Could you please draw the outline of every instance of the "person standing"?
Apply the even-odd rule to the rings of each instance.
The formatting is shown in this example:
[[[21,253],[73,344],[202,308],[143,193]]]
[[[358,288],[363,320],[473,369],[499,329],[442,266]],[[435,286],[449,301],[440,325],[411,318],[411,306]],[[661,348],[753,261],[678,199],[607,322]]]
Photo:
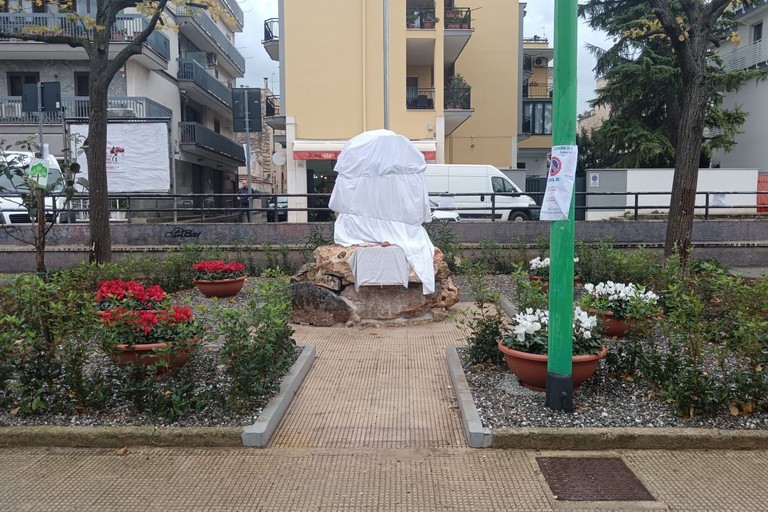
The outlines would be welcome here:
[[[240,184],[241,185],[237,192],[237,198],[239,202],[239,209],[238,222],[243,222],[244,215],[246,215],[248,224],[252,221],[250,204],[252,191],[248,184],[247,180],[242,180]]]

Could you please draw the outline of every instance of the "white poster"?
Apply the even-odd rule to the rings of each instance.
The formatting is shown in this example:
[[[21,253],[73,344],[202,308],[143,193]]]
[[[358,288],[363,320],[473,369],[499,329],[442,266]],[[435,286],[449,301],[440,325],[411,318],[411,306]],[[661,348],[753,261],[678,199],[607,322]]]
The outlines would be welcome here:
[[[108,186],[108,192],[167,192],[171,189],[168,138],[168,125],[164,123],[109,123],[107,130],[107,145],[104,152],[106,161]],[[71,133],[87,137],[88,133],[88,125],[70,125]],[[88,170],[85,153],[78,155],[78,162],[81,166],[81,176],[86,177]]]
[[[540,219],[550,221],[567,220],[570,209],[576,172],[578,149],[574,144],[567,146],[553,146],[552,154],[546,189],[541,210]]]

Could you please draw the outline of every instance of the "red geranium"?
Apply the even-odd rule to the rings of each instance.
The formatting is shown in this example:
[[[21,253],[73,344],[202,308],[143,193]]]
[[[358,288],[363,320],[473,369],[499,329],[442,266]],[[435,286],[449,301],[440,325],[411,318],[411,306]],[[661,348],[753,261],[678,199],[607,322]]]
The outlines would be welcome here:
[[[211,280],[232,279],[244,276],[245,265],[238,262],[225,262],[221,260],[211,260],[207,261],[201,261],[193,264],[194,276],[195,280]]]
[[[155,309],[161,306],[166,297],[166,292],[158,285],[154,285],[146,287],[135,281],[122,281],[120,278],[115,280],[101,282],[99,288],[96,293],[96,299],[101,310],[105,310],[116,307],[139,310],[144,309]]]
[[[101,339],[107,349],[117,344],[125,344],[129,345],[159,343],[185,343],[200,335],[201,329],[189,306],[172,306],[158,310],[129,310],[122,307],[118,307],[107,310],[102,316],[102,324]]]

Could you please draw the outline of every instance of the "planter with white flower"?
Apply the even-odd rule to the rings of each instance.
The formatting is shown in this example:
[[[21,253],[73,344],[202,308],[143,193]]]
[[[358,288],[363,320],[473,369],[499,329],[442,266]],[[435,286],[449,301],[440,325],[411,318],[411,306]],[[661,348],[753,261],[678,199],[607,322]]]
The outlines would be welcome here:
[[[193,265],[194,275],[194,281],[199,291],[207,297],[227,298],[237,295],[244,285],[245,277],[245,267],[242,263],[236,262],[225,262],[221,260],[199,261]]]
[[[547,290],[549,286],[550,268],[550,257],[543,258],[537,257],[528,262],[528,272],[530,280],[536,283],[544,289]],[[578,282],[581,279],[576,275],[574,275],[574,283]],[[574,263],[578,263],[579,259],[574,257]]]
[[[630,283],[615,283],[611,281],[601,282],[596,285],[589,283],[584,285],[585,294],[580,301],[580,305],[585,309],[596,314],[601,322],[597,329],[602,334],[609,337],[623,337],[630,329],[640,325],[645,325],[664,314],[658,304],[659,297],[654,292]]]
[[[504,355],[507,365],[517,377],[521,385],[534,390],[545,391],[548,359],[548,334],[549,314],[547,310],[529,310],[515,314],[513,327],[498,343],[498,348]],[[606,356],[608,350],[602,343],[602,339],[594,333],[598,318],[576,307],[573,314],[572,367],[573,385],[575,389],[595,373],[600,360]]]

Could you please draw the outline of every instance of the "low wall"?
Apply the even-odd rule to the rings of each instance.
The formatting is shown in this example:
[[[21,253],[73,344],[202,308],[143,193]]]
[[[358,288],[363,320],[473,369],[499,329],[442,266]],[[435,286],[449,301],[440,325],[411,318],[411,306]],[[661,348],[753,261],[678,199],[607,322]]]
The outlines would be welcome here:
[[[332,239],[333,224],[282,223],[248,224],[227,223],[223,224],[112,224],[111,230],[115,260],[126,254],[147,253],[161,257],[167,250],[187,244],[214,245],[232,249],[248,247],[256,251],[267,242],[274,249],[283,244],[288,245],[296,257],[307,241],[320,230],[325,239]],[[729,266],[768,266],[768,219],[762,220],[718,220],[694,222],[693,238],[696,257],[718,258]],[[665,221],[599,221],[595,222],[575,222],[576,239],[591,243],[611,237],[616,247],[632,247],[645,246],[652,249],[663,249],[666,227]],[[464,222],[446,225],[466,249],[484,241],[493,240],[505,247],[518,247],[522,243],[534,245],[539,237],[549,238],[550,226],[545,222]],[[46,264],[51,269],[70,267],[88,259],[89,227],[84,224],[63,224],[53,226],[47,237]],[[18,241],[15,237],[32,241],[32,225],[19,226],[0,226],[0,273],[33,271],[35,263],[33,248]]]

